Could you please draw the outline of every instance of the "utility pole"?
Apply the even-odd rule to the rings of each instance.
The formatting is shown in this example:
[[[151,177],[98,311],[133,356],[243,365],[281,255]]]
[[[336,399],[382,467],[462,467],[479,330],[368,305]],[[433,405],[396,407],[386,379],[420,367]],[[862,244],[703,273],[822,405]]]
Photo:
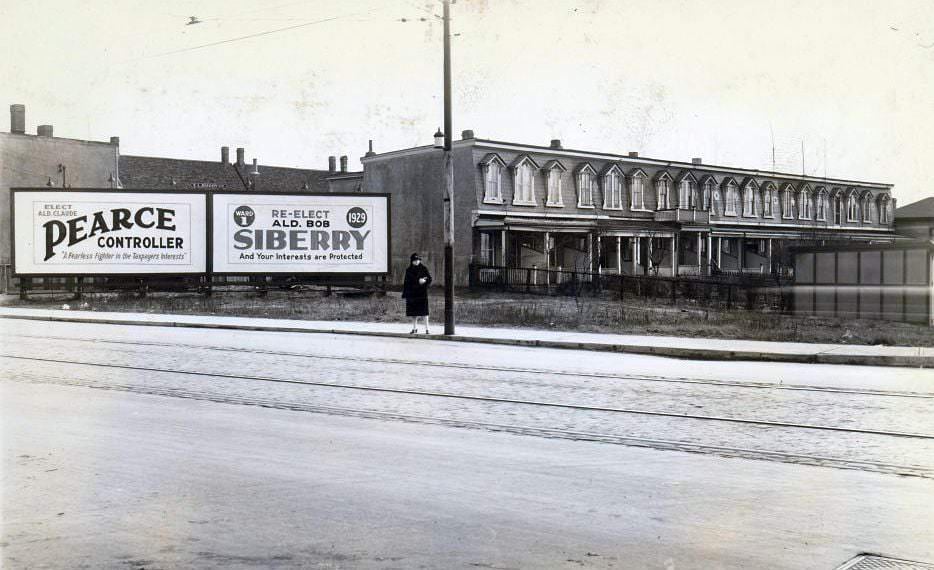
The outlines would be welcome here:
[[[444,194],[446,226],[444,253],[444,287],[445,291],[444,314],[444,335],[455,335],[454,286],[454,194],[452,152],[452,137],[453,131],[451,101],[452,96],[451,79],[450,13],[451,0],[443,0],[443,46],[444,116],[444,166],[445,190]]]

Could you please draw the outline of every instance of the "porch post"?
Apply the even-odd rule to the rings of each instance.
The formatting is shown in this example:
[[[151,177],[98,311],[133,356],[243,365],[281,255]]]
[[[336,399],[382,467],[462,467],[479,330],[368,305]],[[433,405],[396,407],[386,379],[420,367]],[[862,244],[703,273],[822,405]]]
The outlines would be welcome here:
[[[718,268],[722,270],[722,237],[718,235],[717,240],[717,256],[716,254]]]
[[[772,272],[772,239],[768,237],[767,242],[767,255],[769,271],[770,275]]]
[[[745,234],[741,237],[737,238],[739,243],[739,258],[740,272],[741,274],[745,273],[746,250],[746,241]]]
[[[546,231],[544,234],[544,247],[543,249],[545,254],[546,286],[550,285],[550,233]]]
[[[617,273],[622,275],[622,265],[621,240],[621,236],[616,236],[617,252]]]
[[[679,245],[678,235],[676,231],[672,236],[671,240],[672,272],[672,277],[676,277],[678,275],[679,261]]]
[[[507,230],[504,228],[501,232],[501,264],[504,268],[508,265],[507,250]]]
[[[708,276],[712,274],[712,266],[713,244],[713,239],[712,232],[708,231],[707,238],[707,272]]]
[[[597,250],[596,254],[597,262],[597,273],[602,275],[602,264],[600,263],[602,252],[602,236],[598,235],[596,240]]]
[[[651,270],[653,267],[652,257],[653,247],[652,238],[651,236],[647,238],[647,269]]]
[[[697,231],[696,252],[696,257],[698,268],[698,275],[702,274],[702,238],[702,233]]]
[[[593,253],[593,245],[594,237],[592,231],[586,235],[588,235],[587,243],[588,263],[588,270],[591,274],[593,271],[593,262],[594,258]]]
[[[640,237],[634,235],[631,239],[632,243],[632,263],[633,269],[632,274],[637,276],[638,272],[638,266],[640,254]]]

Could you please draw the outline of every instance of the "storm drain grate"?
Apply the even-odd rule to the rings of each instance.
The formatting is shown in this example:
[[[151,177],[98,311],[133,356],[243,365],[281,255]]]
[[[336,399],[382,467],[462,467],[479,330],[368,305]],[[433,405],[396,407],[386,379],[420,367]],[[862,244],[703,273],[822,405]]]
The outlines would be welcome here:
[[[877,555],[867,554],[860,554],[836,569],[839,570],[934,570],[934,564],[900,559]]]

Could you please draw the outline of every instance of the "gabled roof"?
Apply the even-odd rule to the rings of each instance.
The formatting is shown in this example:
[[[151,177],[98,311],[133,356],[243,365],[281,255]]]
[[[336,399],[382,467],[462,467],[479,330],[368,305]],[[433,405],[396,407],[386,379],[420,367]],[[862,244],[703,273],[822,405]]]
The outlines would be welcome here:
[[[813,190],[810,183],[806,182],[802,182],[798,187],[797,189],[799,192],[802,191],[806,191],[810,194]]]
[[[686,179],[691,181],[696,184],[697,180],[693,173],[689,170],[682,170],[679,174],[676,179],[676,183],[678,184],[682,183]]]
[[[758,184],[754,178],[750,177],[746,177],[743,181],[742,186],[740,186],[744,189],[751,183],[753,187],[754,188],[758,188]]]
[[[721,180],[721,187],[725,187],[724,188],[728,186],[732,183],[733,185],[737,185],[735,179],[731,176],[727,176]]]
[[[543,170],[549,171],[557,168],[559,170],[562,172],[566,172],[567,168],[557,160],[552,159],[545,163],[542,169]]]
[[[119,178],[124,189],[228,190],[245,190],[233,164],[224,164],[219,161],[206,161],[122,155],[119,158]],[[327,170],[318,170],[258,165],[259,175],[255,177],[255,191],[260,192],[328,192],[328,177],[355,173],[332,173]],[[244,164],[238,168],[244,181],[251,181],[252,164]]]
[[[934,218],[934,197],[928,197],[916,202],[900,207],[895,210],[895,218],[905,219]]]
[[[657,182],[664,179],[666,179],[670,181],[672,180],[672,176],[666,171],[668,170],[661,170],[656,173],[656,174],[653,180]]]
[[[622,176],[623,172],[618,163],[612,162],[606,165],[600,172],[600,176],[605,176],[614,170]]]
[[[541,167],[527,154],[521,154],[514,159],[509,165],[509,168],[516,169],[524,163],[528,163],[532,165],[535,169],[539,169]]]
[[[715,177],[711,174],[706,174],[701,177],[700,183],[702,186],[707,184],[708,182],[712,182],[715,186],[717,183],[717,181]]]
[[[761,184],[760,183],[760,188],[765,189],[769,187],[773,189],[777,189],[778,187],[776,183],[774,181],[770,180],[763,180]]]
[[[647,178],[647,175],[644,170],[638,167],[635,167],[629,171],[628,175],[631,179],[633,177],[640,176],[646,178]]]
[[[785,182],[780,185],[780,189],[782,192],[789,191],[794,192],[795,190],[793,183],[789,182]]]
[[[588,170],[592,175],[596,175],[596,171],[589,162],[584,162],[579,164],[574,170],[574,174],[579,174]]]
[[[487,153],[484,157],[479,163],[481,166],[485,166],[495,162],[499,164],[502,167],[506,167],[505,161],[496,153]]]

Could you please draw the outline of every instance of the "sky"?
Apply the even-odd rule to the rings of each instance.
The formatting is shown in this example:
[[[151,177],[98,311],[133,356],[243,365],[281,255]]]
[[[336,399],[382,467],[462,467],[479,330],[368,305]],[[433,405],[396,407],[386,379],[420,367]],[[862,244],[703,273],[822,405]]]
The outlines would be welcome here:
[[[772,170],[795,173],[892,183],[900,206],[934,194],[934,0],[707,0],[457,0],[452,9],[455,140],[463,129],[473,129],[478,137],[541,145],[560,138],[564,147],[686,161],[699,156],[707,163]],[[39,124],[53,124],[56,136],[96,140],[120,136],[122,154],[218,160],[221,146],[245,147],[247,159],[273,165],[326,169],[328,155],[349,155],[354,170],[372,138],[377,153],[430,143],[442,119],[442,33],[440,0],[162,0],[158,2],[122,0],[0,0],[1,33],[0,104],[25,103],[28,133]],[[185,25],[195,15],[201,23]]]

